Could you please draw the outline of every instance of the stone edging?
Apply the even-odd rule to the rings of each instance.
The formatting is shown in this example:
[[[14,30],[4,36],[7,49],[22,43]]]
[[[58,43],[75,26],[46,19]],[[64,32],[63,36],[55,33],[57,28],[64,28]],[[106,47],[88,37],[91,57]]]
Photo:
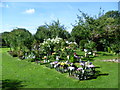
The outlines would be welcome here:
[[[108,60],[100,60],[102,61],[109,62],[113,62],[120,63],[120,59],[110,59]]]

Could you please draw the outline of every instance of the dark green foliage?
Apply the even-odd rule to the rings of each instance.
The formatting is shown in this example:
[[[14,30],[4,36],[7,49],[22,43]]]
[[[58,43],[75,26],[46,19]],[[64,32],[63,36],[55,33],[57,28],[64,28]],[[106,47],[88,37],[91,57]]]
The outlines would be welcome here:
[[[108,11],[108,12],[104,14],[103,15],[101,11],[98,16],[100,17],[96,18],[92,17],[89,16],[85,13],[79,10],[81,14],[81,16],[78,15],[77,18],[78,16],[78,21],[74,27],[73,28],[71,34],[75,42],[76,41],[79,45],[82,50],[84,49],[82,48],[90,48],[92,49],[93,47],[97,49],[99,51],[108,51],[108,47],[110,47],[113,52],[119,53],[120,49],[119,51],[120,46],[118,42],[120,42],[120,28],[119,30],[120,26],[119,23],[120,17],[120,13],[117,11]],[[89,42],[87,41],[93,42],[91,43],[87,43]],[[113,49],[114,47],[114,51]],[[94,45],[93,43],[94,42]],[[115,49],[116,48],[118,49]]]
[[[79,45],[79,47],[83,50],[85,48],[85,44],[89,41],[85,40],[80,40]]]
[[[2,47],[7,46],[5,47],[10,47],[9,39],[8,34],[9,36],[9,32],[4,32],[0,34],[1,43]]]
[[[32,35],[28,30],[21,28],[16,28],[18,29],[14,29],[14,30],[10,32],[6,32],[2,33],[3,44],[4,44],[9,47],[10,45],[10,51],[12,52],[10,52],[12,56],[17,56],[22,57],[24,54],[24,52],[29,51],[30,51],[32,47],[31,46],[33,42],[33,38],[34,39]],[[5,44],[4,42],[5,40]]]
[[[10,47],[11,50],[17,51],[21,51],[26,52],[31,51],[34,45],[34,41],[36,40],[37,44],[41,43],[46,39],[51,38],[51,39],[56,37],[57,36],[63,39],[63,40],[72,41],[76,42],[80,48],[81,49],[87,48],[89,49],[101,51],[107,51],[113,53],[119,53],[120,51],[120,44],[119,46],[120,38],[120,27],[119,23],[120,19],[120,12],[116,11],[109,11],[104,14],[100,7],[100,13],[99,11],[98,17],[92,17],[85,13],[79,10],[80,14],[81,15],[77,15],[78,21],[77,20],[75,25],[73,25],[72,33],[67,32],[65,26],[61,24],[59,20],[55,21],[51,22],[53,23],[43,25],[43,26],[38,27],[37,31],[35,35],[32,35],[28,30],[21,28],[14,29],[13,31],[9,32],[5,32],[0,35],[0,38],[2,41],[1,45],[3,46]],[[66,46],[64,42],[62,42],[61,45],[62,47],[60,48],[64,48]],[[33,50],[37,53],[39,53],[41,52],[38,52],[38,48],[35,49],[37,50]],[[60,47],[56,47],[55,50],[56,50]],[[53,50],[53,48],[51,52],[52,54]]]
[[[51,38],[55,38],[57,36],[64,39],[68,39],[70,35],[65,29],[65,26],[60,24],[60,21],[58,20],[56,21],[54,21],[50,24],[45,24],[47,25],[49,30],[51,33]]]
[[[10,47],[14,48],[12,49],[15,50],[21,50],[25,51],[26,48],[30,50],[31,48],[31,44],[33,40],[32,34],[27,30],[26,29],[18,28],[16,29],[15,29],[9,33],[8,37],[10,38],[8,38],[10,45]]]
[[[45,41],[43,40],[49,38],[51,34],[49,31],[47,26],[43,25],[43,26],[38,27],[36,34],[33,36],[37,39],[35,40],[39,40],[41,42]]]
[[[95,50],[96,46],[96,43],[92,41],[87,41],[89,42],[85,44],[85,48],[88,49],[93,50],[91,51]]]
[[[59,20],[55,21],[54,21],[50,24],[46,24],[42,26],[38,27],[36,34],[34,35],[37,41],[38,39],[41,43],[42,42],[44,41],[44,39],[52,38],[56,38],[56,36],[57,36],[64,39],[68,39],[70,36],[70,35],[65,29],[64,25],[62,25],[60,24]]]

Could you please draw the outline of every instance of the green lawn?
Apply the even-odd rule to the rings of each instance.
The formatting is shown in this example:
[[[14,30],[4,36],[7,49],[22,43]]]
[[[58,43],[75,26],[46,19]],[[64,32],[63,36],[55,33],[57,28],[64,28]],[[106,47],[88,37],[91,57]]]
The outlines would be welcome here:
[[[4,49],[0,49],[1,50],[0,53],[2,53],[2,64],[0,62],[0,68],[1,66],[2,65],[2,78],[3,82],[10,83],[6,85],[9,85],[11,87],[10,85],[13,84],[15,84],[11,86],[15,87],[30,88],[118,88],[118,63],[106,62],[104,62],[97,60],[93,62],[96,66],[97,65],[101,67],[99,70],[104,74],[104,73],[108,73],[110,75],[102,75],[97,77],[97,79],[93,79],[89,80],[80,81],[76,79],[74,79],[68,76],[68,74],[62,74],[58,72],[53,69],[50,69],[46,67],[43,65],[38,65],[34,63],[27,62],[23,60],[22,61],[17,58],[14,58],[10,56],[7,52],[8,49],[2,48]],[[8,80],[7,82],[4,80]],[[97,56],[96,58],[98,58]],[[105,58],[106,60],[106,57]]]

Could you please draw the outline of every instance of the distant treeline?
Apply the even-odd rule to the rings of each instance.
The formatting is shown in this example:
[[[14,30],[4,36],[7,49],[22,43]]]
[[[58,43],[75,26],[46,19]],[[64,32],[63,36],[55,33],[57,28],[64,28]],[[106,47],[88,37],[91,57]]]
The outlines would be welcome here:
[[[81,15],[77,15],[78,20],[76,20],[76,22],[73,26],[71,33],[69,33],[64,25],[61,25],[59,20],[55,21],[54,21],[50,24],[45,24],[38,27],[37,31],[33,36],[28,30],[21,28],[14,29],[10,32],[5,32],[0,34],[0,37],[2,41],[1,43],[2,47],[10,47],[12,51],[13,50],[27,50],[25,49],[31,50],[31,48],[34,42],[41,43],[46,39],[50,38],[54,38],[57,36],[66,40],[70,41],[75,42],[78,44],[78,49],[79,47],[82,51],[85,48],[95,47],[93,49],[100,51],[107,51],[113,53],[119,53],[120,51],[120,12],[116,11],[109,11],[104,14],[101,11],[98,15],[98,17],[92,17],[85,13],[79,10],[80,14]]]

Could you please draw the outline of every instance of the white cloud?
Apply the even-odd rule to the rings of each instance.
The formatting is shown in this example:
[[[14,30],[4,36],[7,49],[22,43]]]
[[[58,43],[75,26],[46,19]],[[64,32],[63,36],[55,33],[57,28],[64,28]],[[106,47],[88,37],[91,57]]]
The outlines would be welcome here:
[[[35,9],[29,9],[24,12],[24,13],[31,14],[35,13]]]

